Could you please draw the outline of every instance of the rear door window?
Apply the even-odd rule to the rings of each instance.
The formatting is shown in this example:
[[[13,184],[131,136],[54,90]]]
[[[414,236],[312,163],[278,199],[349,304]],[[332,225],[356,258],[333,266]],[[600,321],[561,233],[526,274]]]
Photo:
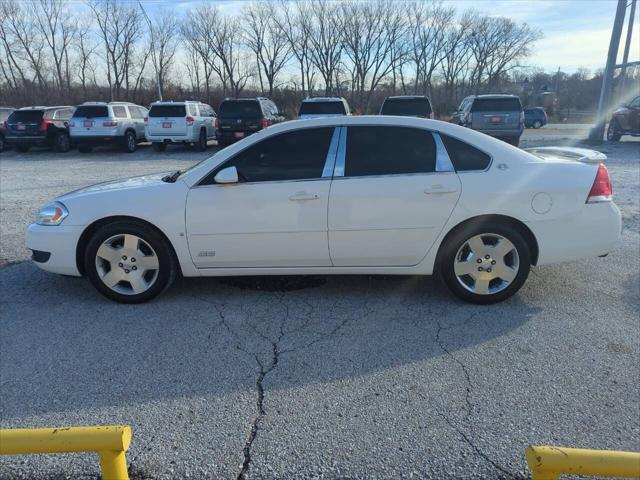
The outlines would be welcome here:
[[[146,116],[147,112],[144,108],[137,106],[131,106],[129,107],[129,111],[130,113],[132,118],[141,119],[142,119]]]
[[[471,108],[471,112],[481,112],[485,111],[488,112],[511,111],[521,111],[522,107],[519,98],[476,98]]]
[[[381,113],[383,115],[417,116],[425,117],[429,117],[432,112],[429,100],[425,98],[417,98],[415,99],[388,99],[384,102]]]
[[[302,102],[300,109],[300,115],[307,114],[333,114],[346,115],[344,104],[340,101],[328,101],[326,102]]]
[[[443,134],[439,134],[442,140],[452,163],[456,171],[481,171],[487,169],[491,161],[491,157],[487,154],[476,148],[458,139]]]
[[[436,146],[432,133],[426,130],[406,127],[372,126],[356,126],[348,127],[346,143],[345,176],[361,176],[427,173],[435,172],[436,158]],[[392,138],[393,142],[388,141]]]
[[[221,118],[251,118],[262,117],[262,111],[258,102],[259,101],[225,101],[220,105],[219,116]]]
[[[83,105],[77,107],[73,116],[77,118],[100,118],[109,116],[107,106],[81,106]]]
[[[38,123],[42,120],[44,112],[41,110],[27,110],[23,111],[15,111],[9,118],[8,123]]]
[[[149,113],[149,117],[186,117],[186,110],[185,105],[152,105]]]
[[[123,106],[114,106],[112,107],[113,113],[115,118],[127,118],[127,112],[125,107]]]

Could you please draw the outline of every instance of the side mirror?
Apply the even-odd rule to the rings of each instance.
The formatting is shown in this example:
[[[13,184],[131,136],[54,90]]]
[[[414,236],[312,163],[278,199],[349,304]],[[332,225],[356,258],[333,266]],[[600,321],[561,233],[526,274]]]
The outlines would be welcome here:
[[[235,166],[231,166],[223,169],[218,172],[214,177],[214,181],[219,184],[227,184],[238,183],[238,174],[237,170]]]

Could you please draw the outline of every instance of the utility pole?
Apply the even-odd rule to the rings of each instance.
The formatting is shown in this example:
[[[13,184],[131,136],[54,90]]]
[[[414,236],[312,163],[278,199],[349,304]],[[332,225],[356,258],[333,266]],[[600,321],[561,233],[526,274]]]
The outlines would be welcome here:
[[[154,64],[154,68],[156,73],[156,77],[158,100],[163,101],[162,95],[162,91],[160,83],[160,79],[159,64],[157,60],[157,52],[155,46],[155,36],[152,23],[145,10],[140,0],[138,0],[138,4],[143,14],[148,25],[151,37],[151,46],[152,60]]]
[[[625,47],[623,55],[623,61],[620,74],[621,82],[621,89],[624,90],[626,82],[626,72],[633,29],[635,18],[635,12],[637,0],[631,0],[631,6],[626,35]]]

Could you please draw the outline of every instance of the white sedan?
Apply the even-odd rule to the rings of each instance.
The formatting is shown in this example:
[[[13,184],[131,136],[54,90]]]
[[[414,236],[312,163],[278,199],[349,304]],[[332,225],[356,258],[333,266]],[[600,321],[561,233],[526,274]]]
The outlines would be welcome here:
[[[145,302],[166,290],[176,277],[314,274],[361,274],[440,275],[451,291],[462,299],[478,303],[494,303],[510,297],[524,284],[531,266],[605,255],[618,243],[621,233],[621,214],[612,200],[611,184],[605,165],[582,163],[553,150],[534,155],[480,133],[445,122],[407,117],[362,116],[325,118],[283,123],[256,133],[183,172],[151,175],[95,185],[60,196],[43,207],[27,233],[27,244],[38,267],[60,274],[88,277],[98,291],[113,300],[129,303]]]

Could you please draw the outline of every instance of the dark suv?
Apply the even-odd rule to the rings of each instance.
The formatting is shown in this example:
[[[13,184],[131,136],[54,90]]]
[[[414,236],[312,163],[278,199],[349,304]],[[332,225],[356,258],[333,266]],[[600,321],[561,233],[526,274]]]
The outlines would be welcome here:
[[[526,128],[533,128],[537,129],[547,124],[547,116],[545,110],[541,107],[532,107],[524,110],[525,121],[524,124]]]
[[[380,115],[411,116],[425,118],[433,118],[433,110],[429,98],[425,96],[390,96],[385,99],[380,111]]]
[[[18,152],[27,152],[31,146],[42,146],[51,147],[58,152],[65,152],[69,150],[71,145],[67,124],[75,109],[71,106],[58,106],[56,107],[27,107],[16,110],[6,119],[6,140],[8,144],[14,146]]]
[[[0,152],[4,151],[7,145],[5,140],[6,134],[6,121],[11,114],[15,109],[11,107],[0,107]]]
[[[640,96],[637,96],[629,103],[614,111],[607,130],[607,141],[619,141],[622,135],[640,136]]]
[[[285,116],[280,112],[274,102],[264,97],[258,97],[254,98],[247,98],[225,99],[220,105],[216,122],[217,137],[219,146],[224,146],[234,142],[271,125],[279,123],[285,120]]]
[[[455,113],[452,121],[494,137],[498,138],[511,144],[517,146],[524,127],[524,112],[519,97],[514,95],[487,95],[469,96],[464,99]]]

